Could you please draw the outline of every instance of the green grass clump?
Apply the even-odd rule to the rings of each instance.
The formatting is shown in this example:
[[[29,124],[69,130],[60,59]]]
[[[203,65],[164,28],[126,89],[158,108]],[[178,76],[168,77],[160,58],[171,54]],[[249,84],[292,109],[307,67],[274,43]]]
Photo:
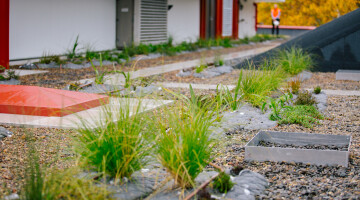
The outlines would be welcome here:
[[[146,162],[145,158],[149,153],[150,146],[147,144],[143,134],[147,120],[140,113],[141,107],[141,103],[135,104],[130,104],[130,99],[125,99],[123,100],[119,100],[118,107],[109,106],[105,109],[101,120],[98,125],[98,128],[92,128],[91,123],[84,121],[78,131],[80,135],[76,150],[80,157],[80,159],[84,165],[109,175],[116,178],[130,177],[132,173],[140,169]],[[114,119],[118,120],[114,123]]]
[[[300,48],[292,47],[289,49],[282,50],[278,52],[278,56],[276,60],[279,66],[281,66],[285,72],[289,73],[291,75],[296,75],[303,71],[304,70],[310,69],[314,64],[311,54],[308,53],[302,49]]]
[[[81,179],[76,177],[81,172],[78,168],[74,167],[63,171],[57,170],[44,169],[45,167],[40,165],[40,160],[39,153],[36,148],[35,137],[30,133],[26,133],[26,142],[28,149],[27,162],[25,170],[26,174],[25,179],[20,195],[22,200],[47,200],[62,199],[66,200],[85,199],[93,199],[95,200],[108,199],[109,193],[104,187],[99,187],[99,184],[90,179]]]
[[[197,176],[210,161],[211,160],[212,142],[210,138],[211,131],[209,129],[214,122],[212,118],[213,112],[205,107],[212,105],[200,103],[201,99],[197,97],[190,86],[191,97],[177,96],[183,100],[172,109],[169,109],[165,116],[156,123],[159,136],[157,143],[158,158],[162,164],[173,177],[176,183],[183,188],[190,188],[196,186],[194,181]]]
[[[80,199],[87,200],[85,199],[99,200],[103,200],[110,199],[110,192],[107,191],[106,188],[101,186],[102,183],[88,178],[80,178],[76,177],[82,172],[78,168],[74,167],[62,171],[58,170],[51,170],[46,174],[43,190],[43,194],[45,194],[42,199],[50,200],[57,199],[71,200]]]
[[[22,195],[22,199],[27,200],[40,199],[44,199],[47,195],[48,194],[43,194],[44,180],[44,175],[45,175],[40,165],[39,154],[35,147],[34,141],[34,137],[31,135],[26,135],[26,139],[28,148],[27,163],[25,170],[26,173],[25,182],[22,189],[23,194]]]
[[[319,123],[319,119],[323,119],[324,118],[322,114],[316,109],[316,107],[309,105],[296,105],[292,107],[288,107],[281,113],[281,119],[277,122],[280,124],[298,124],[303,126],[309,128],[313,127],[314,124],[318,124]]]
[[[251,65],[248,70],[241,70],[239,77],[238,84],[239,86],[237,87],[239,91],[242,95],[243,99],[255,106],[260,107],[264,101],[266,96],[267,96],[274,90],[280,87],[285,77],[283,71],[278,66],[277,68],[263,67],[260,71]]]
[[[231,190],[231,189],[234,185],[234,184],[231,180],[229,175],[224,172],[220,172],[220,174],[214,179],[213,184],[213,188],[218,190],[221,193],[226,193]]]

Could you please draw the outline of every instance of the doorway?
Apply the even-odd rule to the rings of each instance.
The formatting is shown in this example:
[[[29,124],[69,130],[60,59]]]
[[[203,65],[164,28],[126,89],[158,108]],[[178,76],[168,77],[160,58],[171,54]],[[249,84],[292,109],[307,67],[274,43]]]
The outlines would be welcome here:
[[[116,44],[117,48],[122,48],[126,45],[127,46],[131,45],[133,43],[133,39],[134,9],[134,1],[132,0],[117,0],[116,9]]]
[[[200,32],[200,37],[203,39],[215,38],[216,34],[216,0],[201,0],[201,8],[200,13],[201,17]]]
[[[217,38],[230,37],[235,39],[238,38],[239,8],[239,0],[200,0],[200,38],[202,39]]]

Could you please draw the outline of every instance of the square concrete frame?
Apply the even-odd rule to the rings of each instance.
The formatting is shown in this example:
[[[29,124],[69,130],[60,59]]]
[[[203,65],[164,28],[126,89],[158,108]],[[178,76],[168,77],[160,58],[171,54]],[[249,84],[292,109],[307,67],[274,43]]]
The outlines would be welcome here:
[[[245,160],[250,161],[275,161],[280,162],[282,161],[289,162],[308,163],[318,165],[341,165],[347,167],[348,165],[349,150],[351,141],[351,136],[336,135],[314,134],[302,133],[282,132],[260,131],[245,147]],[[260,141],[264,141],[282,144],[294,144],[299,146],[312,144],[323,145],[332,145],[341,146],[348,145],[347,151],[329,150],[306,149],[271,147],[267,147],[257,146]]]

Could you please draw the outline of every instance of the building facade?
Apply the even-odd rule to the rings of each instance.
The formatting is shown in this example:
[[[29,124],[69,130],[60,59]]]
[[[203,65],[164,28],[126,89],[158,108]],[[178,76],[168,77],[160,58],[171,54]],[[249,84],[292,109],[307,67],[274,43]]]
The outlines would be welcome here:
[[[252,36],[256,34],[256,2],[260,0],[1,0],[1,15],[0,24],[2,28],[1,39],[2,49],[0,53],[0,65],[6,65],[7,59],[14,60],[33,58],[55,54],[65,54],[74,44],[75,39],[79,36],[80,49],[98,51],[121,48],[132,43],[157,43],[166,41],[170,35],[176,43],[184,41],[194,41],[200,38],[213,38],[222,37],[241,38],[247,36]]]

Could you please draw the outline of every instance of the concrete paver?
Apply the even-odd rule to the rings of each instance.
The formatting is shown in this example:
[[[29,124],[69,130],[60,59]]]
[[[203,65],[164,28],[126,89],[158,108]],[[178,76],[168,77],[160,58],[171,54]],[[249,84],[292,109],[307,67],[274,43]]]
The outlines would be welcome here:
[[[168,88],[176,88],[189,89],[189,85],[191,84],[191,85],[193,89],[206,90],[216,90],[218,86],[219,85],[211,84],[201,84],[188,83],[184,83],[166,82],[159,82],[155,84],[161,87]],[[222,86],[226,87],[231,90],[235,88],[235,85],[224,85]]]
[[[15,71],[15,74],[19,76],[23,76],[37,74],[46,73],[49,71],[43,70],[28,70],[14,69],[16,70],[12,70],[10,71]]]
[[[214,61],[214,57],[208,57],[203,59],[198,59],[187,61],[169,64],[153,67],[142,69],[135,71],[130,72],[131,80],[139,77],[146,77],[165,73],[173,71],[191,68],[203,62],[209,63]],[[246,59],[269,50],[281,44],[279,43],[274,43],[270,45],[265,47],[264,47],[241,51],[224,55],[223,56],[224,61],[236,59]],[[105,84],[122,85],[126,82],[122,74],[113,74],[105,76]],[[80,83],[84,83],[88,81],[92,81],[95,79],[84,79],[79,81]]]
[[[162,87],[169,88],[176,88],[189,89],[189,85],[191,84],[193,88],[193,89],[208,90],[215,90],[217,87],[217,85],[213,84],[206,84],[186,83],[166,82],[158,82],[156,84]],[[331,90],[323,89],[322,92],[323,92],[327,95],[331,95],[348,96],[360,96],[360,91],[354,90]],[[230,90],[235,88],[237,86],[233,85],[224,85],[224,86],[229,88]],[[305,90],[311,91],[314,89],[306,89]]]

